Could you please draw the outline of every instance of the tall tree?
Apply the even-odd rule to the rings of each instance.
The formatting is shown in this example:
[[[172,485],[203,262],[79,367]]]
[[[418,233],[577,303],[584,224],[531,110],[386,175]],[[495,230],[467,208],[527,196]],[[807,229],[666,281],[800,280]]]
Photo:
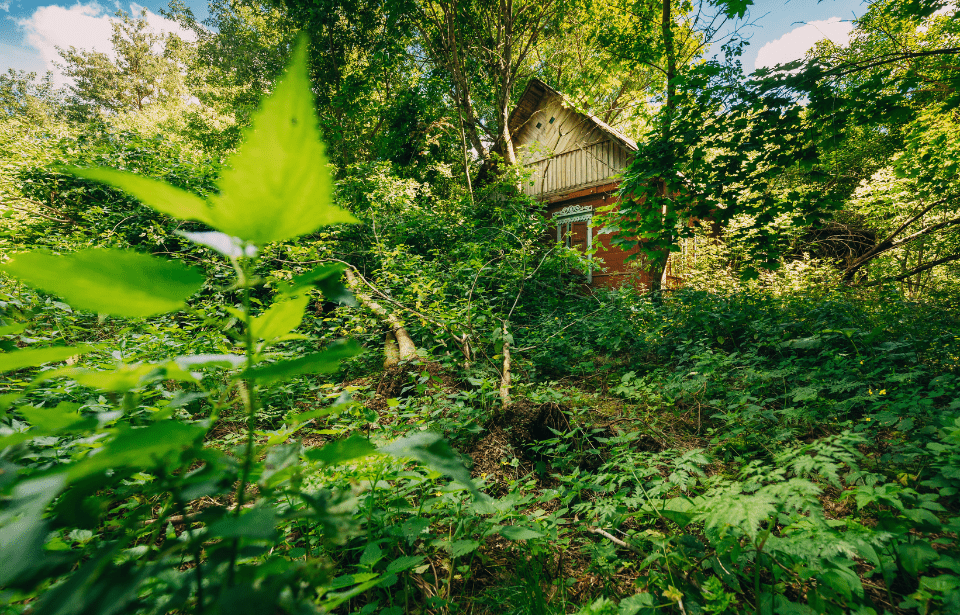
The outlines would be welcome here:
[[[41,121],[58,113],[62,110],[64,92],[53,83],[53,75],[49,72],[40,79],[35,72],[17,71],[11,68],[4,74],[0,74],[0,116],[8,118],[21,118],[34,122]]]
[[[682,175],[678,171],[678,159],[683,146],[676,117],[679,103],[679,93],[699,58],[714,44],[725,42],[725,50],[735,49],[729,42],[738,36],[736,27],[732,27],[731,20],[742,19],[751,0],[702,0],[698,5],[686,0],[640,0],[617,5],[616,10],[622,17],[608,21],[609,26],[602,34],[604,43],[618,55],[631,58],[659,74],[661,89],[657,98],[658,109],[651,128],[636,157],[622,191],[625,197],[615,209],[608,208],[616,227],[622,230],[614,236],[614,242],[628,248],[640,247],[645,258],[645,265],[651,273],[652,289],[659,291],[671,248],[676,242],[677,208],[674,196],[683,189]],[[655,234],[646,229],[645,225],[657,227]]]
[[[119,10],[111,24],[113,29],[111,40],[113,54],[89,50],[79,50],[72,46],[66,49],[57,48],[64,62],[57,66],[74,81],[70,87],[75,108],[85,114],[100,112],[115,113],[131,110],[143,110],[147,104],[185,97],[184,75],[186,47],[181,39],[173,34],[157,34],[150,31],[145,8],[138,18]]]
[[[321,2],[302,0],[285,0],[285,4],[321,46],[329,43],[332,50],[361,47],[378,60],[385,57],[408,56],[415,64],[441,76],[463,132],[471,148],[481,160],[486,160],[494,149],[509,163],[516,163],[516,154],[507,125],[516,91],[530,73],[536,47],[543,41],[562,32],[560,26],[573,5],[565,0],[325,0]],[[328,82],[335,83],[340,74],[327,75]]]
[[[644,142],[621,187],[627,203],[611,216],[621,244],[640,245],[655,268],[665,263],[668,251],[678,249],[678,239],[692,234],[691,221],[709,219],[720,225],[737,219],[742,232],[749,235],[755,262],[744,273],[754,275],[758,267],[776,268],[780,256],[792,247],[782,234],[785,226],[806,226],[819,221],[825,213],[839,209],[855,186],[831,154],[846,135],[869,125],[888,131],[892,119],[907,125],[918,115],[918,102],[933,93],[919,70],[904,64],[902,72],[888,70],[898,62],[912,62],[928,76],[940,73],[941,111],[952,113],[957,109],[955,57],[960,50],[947,39],[938,39],[921,51],[869,49],[858,58],[813,57],[745,78],[737,61],[700,63],[673,76],[674,87],[668,86],[657,118],[659,130]],[[902,20],[905,30],[929,27],[928,16],[948,3],[935,0],[890,0],[882,9]],[[747,2],[722,5],[724,11],[743,10]]]

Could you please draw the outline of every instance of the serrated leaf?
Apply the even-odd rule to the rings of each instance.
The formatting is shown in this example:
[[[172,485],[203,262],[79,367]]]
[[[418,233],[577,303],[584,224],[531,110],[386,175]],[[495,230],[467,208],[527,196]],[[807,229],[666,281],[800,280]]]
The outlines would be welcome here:
[[[371,567],[383,558],[383,553],[379,546],[375,543],[372,542],[367,544],[360,558],[360,566]]]
[[[308,460],[321,462],[326,465],[338,464],[375,454],[378,450],[363,436],[356,434],[346,439],[330,443],[318,449],[307,450],[304,455]]]
[[[0,353],[0,373],[30,367],[42,365],[47,363],[63,361],[71,357],[88,353],[95,349],[91,346],[63,347],[58,346],[43,348],[31,348],[4,353]]]
[[[294,53],[293,60],[271,94],[253,117],[251,127],[245,131],[243,143],[229,160],[218,182],[220,194],[212,198],[214,228],[236,237],[259,244],[290,239],[312,232],[323,225],[358,222],[352,215],[332,204],[333,183],[317,126],[314,97],[307,69],[307,40],[302,38]]]
[[[200,290],[204,279],[200,273],[179,263],[129,251],[113,249],[89,249],[60,256],[42,251],[29,252],[16,255],[0,269],[31,286],[59,295],[78,308],[100,313],[124,317],[146,317],[183,308],[186,299]]]
[[[474,551],[480,546],[480,542],[475,540],[458,540],[448,544],[448,549],[452,557],[460,557],[468,554]]]
[[[412,556],[402,556],[392,561],[387,567],[385,571],[389,574],[395,574],[412,568],[418,565],[424,561],[424,557]]]
[[[165,182],[109,168],[80,168],[68,167],[60,169],[65,173],[103,183],[123,191],[156,211],[184,220],[194,220],[213,225],[210,208],[206,201],[199,196],[175,187]]]
[[[711,499],[697,517],[698,521],[704,522],[707,529],[719,529],[725,532],[727,527],[734,527],[739,529],[752,539],[756,538],[761,524],[769,519],[777,510],[776,502],[767,494],[748,495],[727,493],[722,493]]]
[[[309,299],[306,295],[294,298],[282,300],[275,303],[261,315],[253,319],[251,327],[254,339],[262,339],[269,342],[290,332],[299,326],[303,318]]]
[[[415,459],[432,469],[447,475],[468,489],[477,497],[481,494],[471,479],[469,471],[463,465],[459,456],[439,434],[427,431],[421,431],[397,440],[390,444],[380,448],[381,452],[397,457],[407,457]]]
[[[240,537],[252,539],[270,540],[275,537],[277,518],[275,511],[268,508],[254,508],[238,516],[231,514],[211,524],[208,529],[208,535],[212,537]]]
[[[280,292],[286,294],[293,294],[308,287],[315,286],[321,290],[325,299],[351,306],[355,306],[356,302],[352,294],[341,282],[341,277],[347,266],[340,264],[322,265],[307,273],[297,276],[288,284],[281,287]]]
[[[419,537],[430,525],[430,520],[416,517],[406,520],[401,527],[401,531],[405,538],[411,543]]]
[[[247,370],[242,373],[242,378],[255,378],[260,381],[266,383],[276,382],[288,379],[298,375],[310,373],[330,373],[337,370],[341,360],[354,356],[360,352],[360,347],[353,339],[348,341],[332,344],[327,350],[297,359],[277,362]]]
[[[527,528],[510,525],[499,526],[499,534],[510,540],[528,540],[541,537],[544,535],[543,534]]]

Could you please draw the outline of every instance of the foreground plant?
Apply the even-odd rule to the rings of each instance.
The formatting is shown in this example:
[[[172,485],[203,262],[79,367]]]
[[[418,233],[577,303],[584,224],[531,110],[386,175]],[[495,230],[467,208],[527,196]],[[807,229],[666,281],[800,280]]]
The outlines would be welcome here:
[[[242,297],[242,306],[223,308],[244,325],[240,353],[180,356],[160,363],[125,365],[106,372],[71,366],[43,371],[23,390],[0,397],[0,410],[15,428],[0,434],[0,594],[6,604],[40,599],[32,611],[46,613],[189,612],[322,612],[382,581],[378,574],[338,580],[332,592],[326,563],[310,551],[311,540],[343,540],[356,492],[352,488],[311,490],[305,481],[313,468],[354,460],[378,452],[367,439],[357,436],[308,451],[290,439],[304,424],[334,410],[330,407],[294,415],[278,432],[256,432],[260,388],[304,374],[331,373],[360,347],[347,340],[310,355],[272,360],[267,350],[290,336],[300,324],[314,287],[329,300],[350,299],[340,282],[341,265],[324,266],[293,279],[280,290],[271,306],[255,317],[251,291],[262,283],[252,275],[262,246],[308,234],[325,225],[357,222],[349,213],[332,205],[332,183],[318,133],[306,63],[306,43],[300,42],[290,68],[263,105],[219,180],[219,194],[206,200],[162,182],[110,169],[67,169],[72,174],[120,189],[163,214],[204,224],[214,230],[181,233],[187,240],[208,247],[228,259],[236,275],[231,288]],[[179,309],[204,286],[203,274],[180,263],[123,250],[91,249],[62,256],[39,251],[17,254],[0,269],[27,284],[62,297],[74,308],[125,318],[148,317]],[[424,460],[469,486],[469,476],[447,444],[426,432],[389,444],[382,452]],[[113,404],[29,403],[31,390],[55,379],[66,379],[103,391]],[[246,425],[242,443],[232,454],[203,446],[211,429],[236,396],[242,401]],[[0,370],[7,372],[72,358],[94,351],[94,346],[27,349],[0,354]],[[182,392],[149,408],[140,403],[146,389],[177,381]],[[210,416],[196,421],[177,408],[204,396],[212,399]],[[306,543],[307,556],[292,561],[276,543],[287,534]],[[57,450],[52,460],[34,452],[45,447]],[[211,378],[204,370],[224,370],[223,379]]]

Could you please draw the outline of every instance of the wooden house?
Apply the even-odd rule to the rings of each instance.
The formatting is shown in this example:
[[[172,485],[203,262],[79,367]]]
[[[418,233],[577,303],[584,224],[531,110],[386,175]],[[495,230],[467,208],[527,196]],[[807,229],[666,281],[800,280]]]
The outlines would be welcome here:
[[[592,223],[598,208],[616,202],[620,181],[618,177],[637,153],[637,143],[590,113],[578,111],[565,96],[538,79],[530,79],[509,120],[509,127],[519,161],[532,171],[532,181],[523,187],[526,193],[545,202],[549,217],[555,222],[557,239],[586,250],[598,242],[597,258],[604,263],[601,269],[585,272],[590,286],[618,286],[629,278],[649,286],[649,274],[638,268],[638,259],[628,266],[626,259],[637,251],[625,251],[610,244],[610,236]]]

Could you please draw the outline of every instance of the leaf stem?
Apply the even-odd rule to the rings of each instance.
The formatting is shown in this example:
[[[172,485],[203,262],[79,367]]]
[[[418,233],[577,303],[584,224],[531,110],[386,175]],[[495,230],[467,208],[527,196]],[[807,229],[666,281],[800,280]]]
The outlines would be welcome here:
[[[241,475],[236,494],[236,516],[240,515],[245,501],[246,491],[253,462],[257,404],[255,378],[248,377],[243,380],[242,395],[247,416],[247,436]],[[252,371],[254,363],[254,343],[252,327],[250,292],[250,281],[242,263],[236,258],[232,258],[231,262],[238,276],[238,284],[243,288],[243,304],[245,333],[244,337],[245,347],[246,367],[248,374]],[[237,554],[240,540],[236,537],[233,542],[228,577],[228,585],[232,585],[234,580]]]

